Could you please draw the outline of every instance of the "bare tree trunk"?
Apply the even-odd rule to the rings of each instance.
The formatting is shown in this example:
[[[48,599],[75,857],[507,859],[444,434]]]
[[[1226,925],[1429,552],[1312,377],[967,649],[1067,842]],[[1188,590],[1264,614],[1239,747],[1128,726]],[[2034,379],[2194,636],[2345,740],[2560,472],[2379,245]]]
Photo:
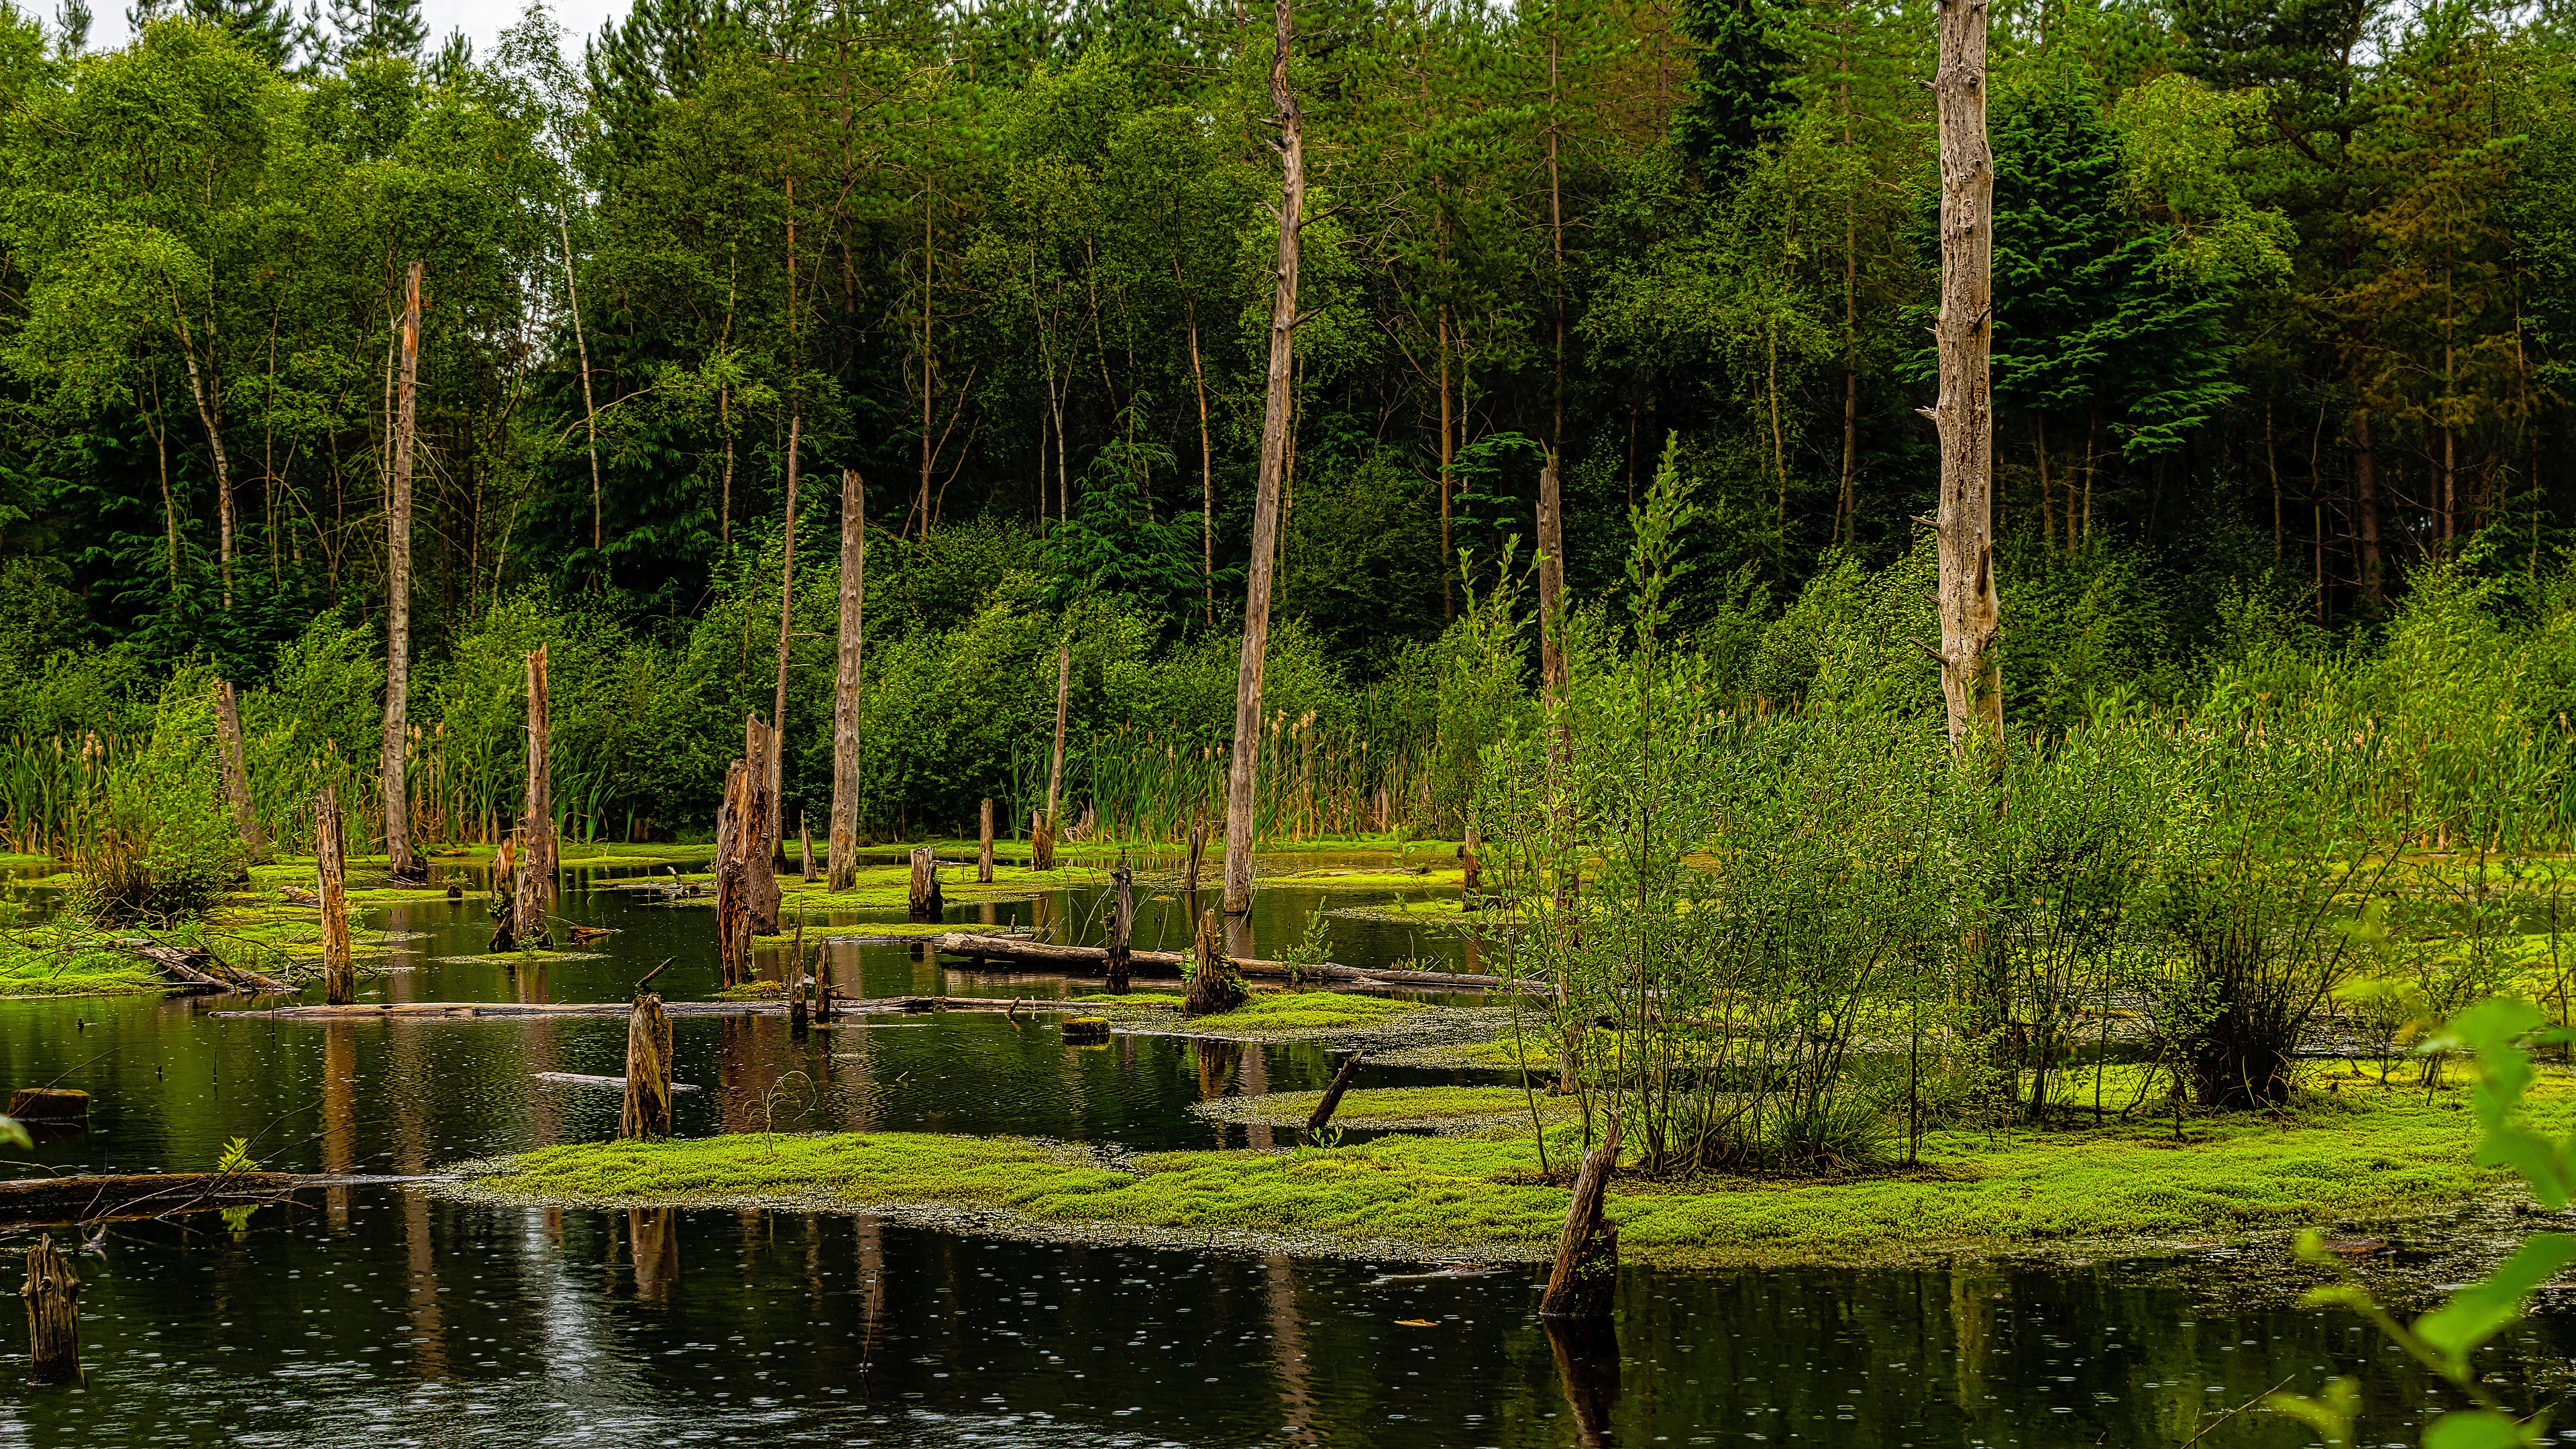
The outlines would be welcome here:
[[[2361,580],[2364,597],[2374,615],[2385,600],[2384,562],[2382,554],[2380,504],[2377,483],[2375,446],[2368,409],[2356,410],[2353,422],[2353,436],[2356,527],[2360,545]]]
[[[632,1004],[625,1070],[625,1092],[617,1136],[619,1140],[659,1140],[671,1136],[671,1077],[672,1029],[660,996],[639,991]]]
[[[409,627],[411,496],[423,262],[410,263],[400,329],[398,398],[387,500],[388,556],[388,655],[380,766],[389,875],[400,882],[426,880],[426,872],[410,841],[406,776]]]
[[[995,805],[991,797],[983,797],[980,806],[978,873],[978,884],[991,884],[994,880]]]
[[[223,446],[213,404],[205,387],[183,317],[181,321],[182,353],[191,386],[194,403],[206,431],[218,489],[219,551],[223,608],[232,609],[234,598],[234,493],[227,455]]]
[[[1194,298],[1185,292],[1190,353],[1197,407],[1202,459],[1202,540],[1206,622],[1211,629],[1216,623],[1213,583],[1213,492],[1212,445],[1209,428],[1203,368],[1196,324]]]
[[[718,851],[714,864],[721,984],[728,986],[739,984],[749,976],[752,874],[746,862],[760,831],[750,813],[757,791],[750,782],[751,765],[738,759],[729,766],[718,824]]]
[[[755,808],[739,820],[738,847],[747,872],[747,898],[754,935],[772,936],[779,933],[780,890],[774,866],[779,843],[779,813],[770,783],[777,775],[775,760],[781,748],[779,732],[755,715],[747,717],[745,727],[746,763],[753,773],[747,798]]]
[[[845,469],[843,475],[834,739],[833,788],[827,845],[828,890],[848,891],[854,883],[858,793],[865,540],[864,484],[856,470]]]
[[[1294,25],[1289,0],[1274,0],[1274,50],[1268,79],[1280,129],[1279,148],[1282,159],[1282,201],[1276,215],[1278,231],[1263,424],[1227,800],[1224,911],[1231,916],[1247,916],[1252,902],[1256,787],[1261,734],[1262,685],[1289,425],[1304,188],[1302,115],[1287,72]]]
[[[354,969],[346,909],[343,821],[334,786],[325,785],[315,801],[317,889],[323,931],[326,1005],[354,1005]]]
[[[591,479],[592,550],[595,555],[603,549],[602,490],[592,379],[575,279],[574,262],[569,240],[568,221],[564,209],[558,205],[558,224],[567,294],[568,310],[575,334],[585,412],[589,467]],[[729,502],[730,462],[730,435],[727,439],[726,490]]]
[[[1988,12],[1981,0],[1940,0],[1935,90],[1943,196],[1941,209],[1942,299],[1935,330],[1940,388],[1934,414],[1941,449],[1937,536],[1939,568],[1940,660],[1949,734],[1954,749],[1965,748],[1971,736],[2001,740],[2000,607],[1993,572],[1990,366],[1992,309],[1991,268],[1992,162],[1984,120]]]
[[[1058,681],[1051,762],[1044,815],[1045,826],[1050,840],[1056,837],[1065,748],[1069,698],[1069,643],[1060,644]]]
[[[265,857],[264,843],[249,787],[242,729],[234,686],[227,680],[218,680],[215,687],[220,759],[225,794],[235,820],[237,834],[251,863],[257,863]]]
[[[542,645],[525,656],[527,707],[525,777],[521,831],[522,843],[514,885],[512,924],[513,939],[518,950],[536,949],[548,943],[549,890],[554,878],[554,830],[550,796],[550,732],[547,646]]]
[[[767,784],[769,813],[765,828],[766,837],[773,849],[783,840],[783,796],[784,734],[789,656],[801,422],[801,414],[791,415],[785,473],[785,505],[781,589],[774,697],[771,721],[775,746],[770,754]]]
[[[1563,1231],[1539,1310],[1541,1318],[1606,1316],[1610,1312],[1617,1262],[1617,1228],[1606,1219],[1606,1194],[1615,1171],[1621,1138],[1621,1116],[1611,1112],[1603,1140],[1581,1161]],[[1968,4],[1973,0],[1948,0],[1951,5]]]
[[[1123,859],[1113,870],[1114,902],[1106,974],[1108,990],[1114,993],[1123,992],[1128,988],[1131,957],[1131,941],[1134,919],[1132,872]]]
[[[1453,580],[1454,558],[1452,535],[1454,436],[1450,379],[1450,310],[1445,300],[1438,307],[1437,326],[1438,365],[1437,370],[1439,444],[1440,557],[1436,562],[1442,585],[1444,621],[1455,620],[1455,605]]]

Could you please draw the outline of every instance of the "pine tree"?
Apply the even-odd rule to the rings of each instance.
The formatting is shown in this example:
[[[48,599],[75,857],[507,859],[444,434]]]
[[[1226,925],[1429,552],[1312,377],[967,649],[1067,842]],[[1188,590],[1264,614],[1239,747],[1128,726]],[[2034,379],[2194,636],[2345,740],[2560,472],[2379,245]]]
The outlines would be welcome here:
[[[168,15],[170,8],[170,0],[134,0],[125,11],[129,31],[138,36],[146,27]]]
[[[461,81],[473,66],[473,47],[471,39],[460,29],[452,29],[428,65],[428,75],[434,83],[450,87]]]
[[[1675,134],[1686,153],[1713,174],[1732,174],[1769,129],[1777,125],[1792,104],[1787,88],[1794,63],[1774,34],[1774,20],[1764,0],[1686,0],[1684,29],[1701,48],[1687,99],[1675,116]]]
[[[283,69],[294,50],[295,19],[289,0],[185,0],[186,14],[223,29],[272,66]]]
[[[374,0],[364,11],[363,28],[353,37],[347,28],[339,31],[343,57],[373,53],[417,59],[427,38],[427,27],[420,10],[420,0]],[[339,19],[338,0],[334,0],[336,28]]]
[[[92,12],[86,0],[60,0],[56,10],[57,49],[66,58],[84,52],[93,20]]]

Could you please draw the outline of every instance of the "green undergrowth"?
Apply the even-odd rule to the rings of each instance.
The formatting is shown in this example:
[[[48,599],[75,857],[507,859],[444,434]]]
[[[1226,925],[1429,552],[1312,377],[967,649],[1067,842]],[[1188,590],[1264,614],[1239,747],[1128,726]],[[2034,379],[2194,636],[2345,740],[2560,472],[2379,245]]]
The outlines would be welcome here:
[[[164,994],[170,985],[149,963],[106,947],[95,933],[78,922],[55,921],[0,932],[0,997],[27,998]],[[201,945],[201,928],[191,927],[157,937],[173,945]]]
[[[1869,1261],[1932,1253],[1987,1253],[2078,1241],[2199,1241],[2456,1204],[2500,1188],[2503,1175],[2471,1164],[2477,1129],[2458,1092],[2347,1086],[2340,1094],[2307,1093],[2295,1112],[2191,1119],[2180,1142],[2166,1123],[2065,1130],[1931,1133],[1917,1165],[1876,1175],[1816,1180],[1710,1177],[1688,1183],[1618,1179],[1609,1203],[1628,1257],[1675,1267]],[[1431,1257],[1457,1253],[1539,1255],[1554,1242],[1567,1206],[1566,1173],[1583,1148],[1579,1123],[1549,1126],[1546,1171],[1527,1129],[1466,1136],[1389,1136],[1350,1146],[1272,1151],[1174,1152],[1121,1160],[1027,1139],[901,1134],[724,1137],[688,1142],[554,1147],[516,1159],[472,1190],[509,1200],[615,1203],[758,1202],[802,1208],[949,1204],[1001,1210],[1032,1223],[1203,1240],[1217,1234],[1320,1245],[1402,1242]],[[2576,1094],[2561,1074],[2534,1092],[2531,1127],[2561,1132],[2576,1122]]]

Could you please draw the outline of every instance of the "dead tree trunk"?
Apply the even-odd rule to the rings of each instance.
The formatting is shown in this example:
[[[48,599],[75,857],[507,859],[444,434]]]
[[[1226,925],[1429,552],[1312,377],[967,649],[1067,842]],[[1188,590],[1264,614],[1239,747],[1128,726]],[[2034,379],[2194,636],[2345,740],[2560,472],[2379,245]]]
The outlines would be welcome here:
[[[409,623],[411,502],[423,262],[410,263],[400,327],[398,402],[393,428],[392,459],[387,488],[387,674],[380,754],[380,770],[390,877],[403,882],[425,881],[427,875],[410,839],[406,774]]]
[[[1193,894],[1198,890],[1207,835],[1207,827],[1203,816],[1193,817],[1187,838],[1187,850],[1184,873],[1184,890]]]
[[[1939,382],[1933,417],[1940,440],[1940,488],[1936,524],[1942,640],[1938,653],[1949,734],[1954,751],[2001,738],[2000,607],[1993,571],[1990,366],[1992,314],[1991,221],[1994,175],[1985,122],[1988,8],[1977,0],[1940,0],[1935,85],[1941,180],[1941,302],[1935,329]]]
[[[751,892],[753,874],[746,864],[760,834],[751,806],[758,792],[748,763],[737,759],[729,767],[719,825],[719,851],[715,864],[721,983],[730,987],[750,979],[750,943],[753,932]]]
[[[1131,869],[1123,860],[1113,869],[1114,897],[1111,938],[1108,948],[1107,982],[1110,993],[1123,993],[1128,989],[1134,910]]]
[[[1622,1126],[1619,1114],[1612,1112],[1602,1141],[1584,1158],[1577,1175],[1566,1221],[1539,1311],[1542,1318],[1598,1318],[1610,1313],[1618,1258],[1618,1230],[1606,1218],[1606,1195],[1616,1168]],[[1968,0],[1949,0],[1954,5]]]
[[[778,732],[755,715],[745,718],[746,764],[753,772],[749,796],[757,807],[738,822],[737,830],[753,933],[771,937],[779,933],[780,891],[773,863],[777,852],[777,808],[771,785],[777,775]]]
[[[810,819],[806,812],[800,810],[800,881],[809,886],[816,880],[811,840]]]
[[[235,821],[237,834],[250,862],[257,863],[265,857],[264,843],[249,787],[243,737],[235,689],[229,680],[216,681],[216,712],[224,790]]]
[[[1274,0],[1274,48],[1268,80],[1279,127],[1278,149],[1282,160],[1282,201],[1276,214],[1277,238],[1264,410],[1228,788],[1223,909],[1230,915],[1248,915],[1252,898],[1256,781],[1260,743],[1262,682],[1292,398],[1293,330],[1297,317],[1298,277],[1304,189],[1301,112],[1287,72],[1294,25],[1289,0]]]
[[[563,208],[558,204],[558,224],[567,294],[567,311],[573,326],[581,375],[591,483],[592,552],[596,557],[604,547],[602,491],[594,397],[584,329],[581,316],[567,217]]]
[[[1306,1136],[1311,1140],[1319,1136],[1329,1123],[1345,1093],[1356,1081],[1365,1062],[1365,1053],[1353,1052],[1340,1066],[1306,1125]]]
[[[25,1263],[26,1275],[20,1291],[28,1315],[31,1350],[30,1385],[47,1386],[76,1381],[80,1376],[76,1301],[80,1283],[69,1261],[46,1235],[27,1253]]]
[[[834,727],[833,791],[827,841],[828,888],[836,892],[849,890],[854,883],[859,781],[859,737],[864,581],[864,485],[856,470],[843,470]]]
[[[942,897],[937,878],[937,867],[932,846],[924,845],[910,851],[910,869],[908,901],[910,918],[917,922],[940,920],[943,907]]]
[[[625,1092],[618,1133],[619,1140],[661,1140],[671,1136],[671,1073],[672,1029],[659,995],[639,992],[632,1004],[625,1067]]]
[[[334,786],[325,785],[315,802],[319,912],[323,929],[326,1001],[329,1005],[354,1005],[354,968],[346,909],[343,821]]]
[[[995,807],[992,798],[986,797],[980,801],[979,831],[978,884],[991,884],[994,880]]]
[[[1464,837],[1458,851],[1462,869],[1462,887],[1461,912],[1473,912],[1481,909],[1481,862],[1479,857],[1480,841],[1478,832],[1472,824],[1464,828]]]
[[[1219,1014],[1240,1006],[1247,996],[1240,974],[1223,946],[1224,924],[1217,910],[1204,910],[1199,920],[1194,951],[1194,961],[1186,994],[1185,1015],[1192,1016]]]
[[[1069,642],[1059,647],[1059,669],[1050,770],[1044,815],[1050,846],[1057,832],[1069,703]],[[1048,853],[1046,868],[1052,867],[1052,849]]]
[[[1052,871],[1054,860],[1052,827],[1042,811],[1033,811],[1031,822],[1031,870]]]
[[[513,892],[512,933],[515,949],[535,949],[548,944],[549,889],[554,877],[554,833],[550,797],[550,733],[547,647],[542,646],[526,655],[527,706],[525,779],[520,849]]]

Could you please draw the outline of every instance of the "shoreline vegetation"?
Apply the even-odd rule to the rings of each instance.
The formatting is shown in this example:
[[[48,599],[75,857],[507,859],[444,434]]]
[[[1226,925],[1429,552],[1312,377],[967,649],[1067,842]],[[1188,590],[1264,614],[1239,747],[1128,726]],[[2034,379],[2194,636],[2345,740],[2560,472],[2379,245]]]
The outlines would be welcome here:
[[[1927,1133],[1917,1165],[1843,1176],[1766,1177],[1707,1174],[1681,1182],[1621,1176],[1608,1197],[1624,1260],[1673,1269],[1882,1262],[1937,1255],[1985,1256],[2107,1242],[2142,1253],[2328,1224],[2352,1225],[2474,1204],[2502,1193],[2512,1174],[2473,1163],[2479,1127],[2454,1087],[2427,1088],[2411,1071],[2389,1082],[2337,1076],[2281,1111],[2190,1114],[2177,1142],[2172,1121]],[[804,1212],[896,1212],[978,1231],[1087,1235],[1195,1246],[1213,1241],[1333,1255],[1536,1260],[1554,1249],[1569,1201],[1564,1171],[1582,1151],[1582,1127],[1540,1097],[1552,1172],[1545,1172],[1527,1120],[1464,1135],[1384,1135],[1355,1145],[1127,1154],[1035,1139],[911,1133],[741,1134],[694,1140],[567,1145],[472,1165],[446,1191],[494,1202],[572,1206],[764,1207]],[[2576,1076],[2549,1073],[2525,1103],[2528,1125],[2546,1133],[2576,1127]],[[1355,1128],[1385,1110],[1426,1110],[1402,1088],[1350,1093],[1343,1112]],[[1310,1093],[1268,1104],[1274,1121]]]

